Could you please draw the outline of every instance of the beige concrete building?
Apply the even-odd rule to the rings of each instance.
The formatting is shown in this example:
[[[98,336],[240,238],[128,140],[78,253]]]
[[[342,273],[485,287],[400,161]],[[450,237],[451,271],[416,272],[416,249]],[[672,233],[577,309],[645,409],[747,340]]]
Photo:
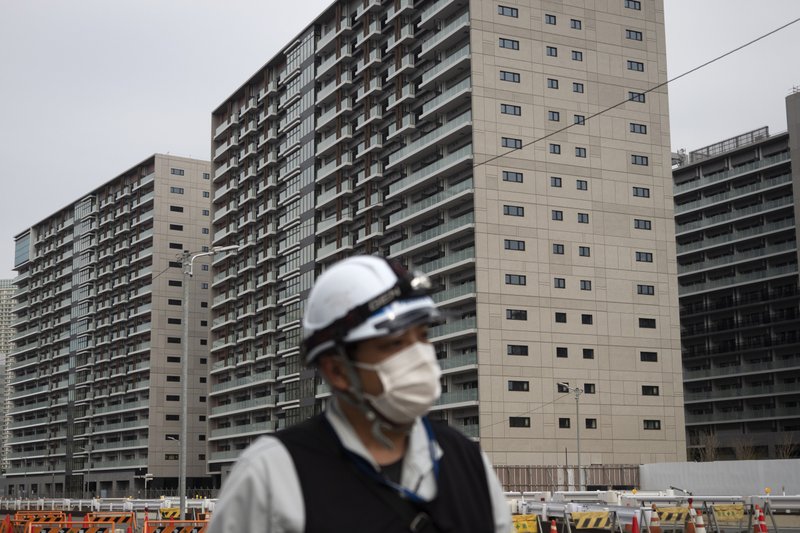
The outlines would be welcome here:
[[[293,424],[318,411],[328,392],[313,372],[303,369],[297,349],[304,300],[315,276],[336,259],[354,253],[379,253],[431,274],[439,291],[434,298],[453,318],[431,331],[444,372],[442,397],[433,414],[478,440],[496,464],[560,464],[576,462],[577,425],[580,429],[581,463],[637,463],[684,460],[685,452],[667,97],[665,88],[652,89],[667,79],[662,1],[611,0],[606,2],[342,0],[333,3],[213,112],[213,245],[245,245],[241,253],[214,264],[209,472],[222,478],[237,454],[259,434]],[[573,393],[559,391],[559,382],[581,389],[579,421]]]
[[[95,494],[110,496],[145,496],[145,473],[154,476],[148,488],[160,490],[177,488],[181,402],[190,402],[188,475],[190,488],[205,473],[205,396],[207,368],[207,310],[209,303],[209,266],[196,265],[191,289],[190,360],[189,398],[181,398],[183,283],[181,256],[184,250],[201,251],[210,244],[210,179],[208,162],[157,153],[17,235],[16,242],[17,297],[14,345],[8,365],[11,376],[8,494],[72,496]]]

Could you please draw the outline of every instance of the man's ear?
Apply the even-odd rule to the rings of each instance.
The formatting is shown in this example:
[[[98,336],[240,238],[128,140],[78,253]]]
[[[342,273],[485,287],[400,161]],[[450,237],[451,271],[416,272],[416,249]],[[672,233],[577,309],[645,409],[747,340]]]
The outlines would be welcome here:
[[[325,380],[330,384],[333,389],[340,390],[347,390],[350,384],[344,366],[345,364],[341,357],[333,354],[326,354],[319,357],[318,366],[320,373]]]

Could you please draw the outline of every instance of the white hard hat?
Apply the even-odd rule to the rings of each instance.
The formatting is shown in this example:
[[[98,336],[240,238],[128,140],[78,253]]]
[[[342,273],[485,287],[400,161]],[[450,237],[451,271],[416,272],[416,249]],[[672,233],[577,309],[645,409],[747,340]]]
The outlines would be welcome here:
[[[303,347],[306,363],[311,363],[322,353],[331,349],[338,343],[349,343],[387,335],[407,329],[413,325],[438,321],[440,315],[429,295],[430,280],[422,273],[410,274],[397,263],[391,263],[384,258],[373,256],[356,256],[340,261],[320,275],[310,293],[303,320]]]

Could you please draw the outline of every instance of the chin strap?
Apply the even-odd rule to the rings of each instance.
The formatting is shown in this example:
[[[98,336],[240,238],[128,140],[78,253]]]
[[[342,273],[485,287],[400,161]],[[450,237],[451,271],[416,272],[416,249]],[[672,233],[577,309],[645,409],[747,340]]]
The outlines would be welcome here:
[[[341,344],[337,343],[336,348],[337,354],[342,358],[350,387],[345,391],[334,390],[335,395],[358,409],[371,424],[371,434],[378,442],[388,449],[394,449],[394,444],[386,435],[384,431],[403,431],[407,432],[411,425],[405,425],[399,426],[386,419],[381,413],[377,411],[365,397],[362,382],[354,365]]]

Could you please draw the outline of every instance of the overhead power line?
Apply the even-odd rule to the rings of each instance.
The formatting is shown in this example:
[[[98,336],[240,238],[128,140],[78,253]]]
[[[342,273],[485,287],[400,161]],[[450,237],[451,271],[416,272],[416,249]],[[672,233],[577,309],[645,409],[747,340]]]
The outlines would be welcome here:
[[[799,17],[770,31],[752,40],[726,52],[702,64],[654,86],[644,91],[642,94],[647,94],[712,64],[759,41],[764,39],[800,21]],[[491,157],[481,162],[473,164],[473,169],[519,151],[521,149],[527,147],[570,129],[579,124],[573,123],[542,136],[522,145],[519,149],[514,149]],[[626,99],[595,113],[587,117],[583,123],[614,109],[630,101],[630,99]]]

